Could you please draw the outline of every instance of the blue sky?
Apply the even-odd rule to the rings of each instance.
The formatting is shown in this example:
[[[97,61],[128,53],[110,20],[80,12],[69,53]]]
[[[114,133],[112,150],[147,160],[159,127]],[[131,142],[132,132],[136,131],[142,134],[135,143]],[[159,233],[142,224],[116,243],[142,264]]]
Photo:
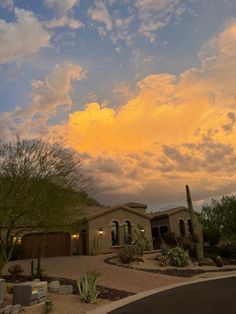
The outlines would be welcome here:
[[[154,207],[158,204],[181,204],[184,195],[174,186],[189,183],[196,189],[196,199],[200,204],[210,197],[235,192],[236,188],[230,172],[230,163],[236,158],[233,144],[235,113],[235,56],[236,4],[234,0],[0,0],[0,130],[4,137],[16,132],[26,136],[47,136],[52,133],[66,138],[67,144],[78,150],[85,158],[91,170],[97,177],[101,190],[98,196],[102,201],[111,203],[134,200],[145,201]],[[225,159],[225,169],[219,174],[217,168],[212,166],[212,157],[215,165]],[[211,188],[204,187],[206,177]],[[187,117],[189,107],[193,118]]]
[[[59,10],[60,6],[56,1],[36,1],[19,0],[11,1],[1,0],[0,19],[9,23],[16,23],[15,8],[20,8],[32,12],[33,16],[42,24],[53,19],[59,19],[63,14],[79,21],[83,25],[75,29],[65,26],[46,30],[51,33],[50,47],[46,47],[42,44],[32,56],[23,56],[6,64],[2,62],[0,76],[1,83],[0,94],[0,111],[10,111],[16,106],[22,106],[29,104],[30,80],[35,79],[41,79],[48,74],[53,66],[66,60],[79,63],[88,72],[86,83],[78,87],[74,96],[80,107],[88,100],[88,95],[92,92],[96,94],[97,100],[102,101],[107,100],[113,103],[120,103],[116,96],[111,93],[113,87],[126,82],[132,90],[136,82],[147,75],[157,72],[165,72],[177,74],[190,67],[195,66],[199,63],[198,56],[199,51],[206,40],[221,29],[227,21],[234,17],[236,13],[236,3],[232,0],[224,1],[220,0],[164,1],[147,1],[147,7],[159,2],[164,4],[162,10],[147,9],[142,11],[145,1],[84,1],[68,1],[68,10]],[[164,23],[160,28],[154,25],[154,30],[147,34],[139,30],[142,23],[147,25],[154,15],[159,16],[154,21]],[[95,12],[98,11],[97,16],[91,19],[91,12]],[[107,16],[101,15],[107,9]],[[107,18],[111,25],[105,23]],[[14,86],[14,93],[11,92]]]

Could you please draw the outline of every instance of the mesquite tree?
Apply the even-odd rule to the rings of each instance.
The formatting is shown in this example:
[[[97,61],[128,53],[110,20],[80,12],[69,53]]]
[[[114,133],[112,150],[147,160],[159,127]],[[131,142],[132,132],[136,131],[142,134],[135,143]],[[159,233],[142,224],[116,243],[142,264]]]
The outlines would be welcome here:
[[[37,231],[60,230],[65,226],[69,226],[76,216],[78,218],[80,211],[78,206],[84,198],[86,191],[91,184],[91,177],[88,176],[83,165],[76,152],[65,148],[56,143],[49,143],[45,142],[40,139],[31,140],[21,139],[17,138],[14,142],[0,142],[0,271],[11,257],[14,247],[17,242],[17,238],[31,231]]]
[[[197,218],[193,208],[191,196],[189,187],[190,186],[186,185],[186,189],[187,201],[191,219],[192,227],[192,233],[193,239],[195,243],[195,247],[197,258],[200,260],[204,258],[203,243],[203,241],[201,233],[200,225]]]

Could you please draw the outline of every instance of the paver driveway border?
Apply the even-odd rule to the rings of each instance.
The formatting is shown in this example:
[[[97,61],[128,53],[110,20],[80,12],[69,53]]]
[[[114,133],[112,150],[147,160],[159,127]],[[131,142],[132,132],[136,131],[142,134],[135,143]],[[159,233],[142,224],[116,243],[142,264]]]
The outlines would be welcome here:
[[[121,307],[130,303],[136,301],[154,294],[166,291],[171,289],[180,287],[188,285],[192,285],[198,283],[210,281],[219,279],[217,280],[228,278],[236,277],[236,275],[226,275],[224,276],[220,276],[216,277],[199,279],[191,281],[179,283],[177,284],[173,284],[163,287],[146,291],[144,292],[138,293],[134,295],[120,300],[96,309],[96,310],[88,312],[88,314],[106,314]]]

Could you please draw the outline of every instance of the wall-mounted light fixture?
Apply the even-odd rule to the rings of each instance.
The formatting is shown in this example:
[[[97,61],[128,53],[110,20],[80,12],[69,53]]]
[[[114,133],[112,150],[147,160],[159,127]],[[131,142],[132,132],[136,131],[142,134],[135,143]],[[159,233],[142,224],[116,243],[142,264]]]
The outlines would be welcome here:
[[[143,234],[145,232],[144,228],[141,228],[140,230]]]
[[[142,225],[138,224],[137,226],[140,232],[144,233],[145,231],[144,227]]]
[[[99,230],[99,235],[102,236],[103,234],[103,230],[101,226]]]
[[[77,234],[73,234],[72,236],[72,240],[73,238],[74,240],[79,238],[79,235]]]
[[[13,242],[19,244],[23,243],[22,242],[22,238],[19,236],[14,236],[13,238]]]

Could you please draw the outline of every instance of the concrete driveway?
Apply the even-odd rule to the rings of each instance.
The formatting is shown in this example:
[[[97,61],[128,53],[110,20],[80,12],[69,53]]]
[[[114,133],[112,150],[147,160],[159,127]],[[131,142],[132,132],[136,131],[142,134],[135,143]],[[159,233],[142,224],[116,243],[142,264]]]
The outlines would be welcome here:
[[[114,314],[144,314],[142,313],[154,314],[158,313],[165,314],[174,314],[178,313],[185,314],[236,314],[236,277],[232,277],[230,278],[224,278],[213,280],[187,285],[157,293],[128,304],[115,310],[105,313]]]
[[[190,279],[183,278],[163,275],[145,272],[132,269],[122,268],[104,263],[104,259],[105,259],[112,255],[103,255],[99,256],[76,256],[60,257],[44,258],[42,261],[42,266],[48,276],[52,276],[63,277],[78,280],[87,270],[95,270],[101,273],[99,284],[103,285],[103,286],[136,293],[161,287],[172,284],[189,281]],[[4,274],[8,274],[7,269],[12,264],[21,264],[24,270],[24,275],[30,274],[30,264],[31,260],[21,260],[17,261],[9,262],[4,269]]]

